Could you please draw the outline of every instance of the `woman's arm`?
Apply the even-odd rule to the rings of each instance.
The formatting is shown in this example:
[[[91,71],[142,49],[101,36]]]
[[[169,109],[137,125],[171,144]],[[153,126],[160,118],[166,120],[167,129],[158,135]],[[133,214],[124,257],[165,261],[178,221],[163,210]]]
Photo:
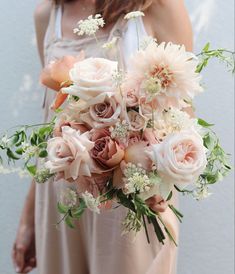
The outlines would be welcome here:
[[[34,225],[35,207],[35,182],[32,182],[24,204],[17,233],[15,242],[13,247],[12,256],[13,262],[17,273],[27,273],[31,271],[36,265],[35,239],[35,229]],[[51,5],[49,0],[45,0],[37,6],[34,14],[35,22],[35,26],[38,49],[39,54],[42,65],[44,65],[43,58],[44,54],[43,51],[43,47],[44,39],[49,20],[50,15]]]
[[[42,66],[44,66],[44,51],[43,49],[44,45],[44,41],[45,35],[48,25],[50,17],[51,5],[51,1],[47,0],[44,0],[36,7],[34,15],[35,27],[36,36],[38,51]]]
[[[152,5],[148,9],[145,13],[144,21],[148,34],[156,38],[158,43],[165,42],[171,42],[176,44],[185,45],[187,51],[193,51],[193,35],[192,28],[188,13],[185,7],[183,0],[154,0]],[[156,212],[164,212],[167,207],[167,202],[163,201],[160,196],[156,195],[146,201],[150,208]],[[191,107],[184,110],[189,113],[189,115],[193,116],[193,111]]]
[[[152,36],[156,37],[158,42],[171,42],[182,45],[185,45],[187,51],[193,51],[193,34],[191,22],[183,0],[154,0],[152,6],[150,6],[146,13],[146,24],[147,30]],[[190,116],[195,117],[194,112],[192,107],[188,107],[184,109]]]
[[[184,4],[184,0],[154,0],[153,3],[146,12],[146,17],[144,18],[147,30],[152,36],[156,37],[158,42],[172,42],[178,44],[184,44],[188,51],[192,51],[193,47],[193,37],[192,28],[188,13]]]

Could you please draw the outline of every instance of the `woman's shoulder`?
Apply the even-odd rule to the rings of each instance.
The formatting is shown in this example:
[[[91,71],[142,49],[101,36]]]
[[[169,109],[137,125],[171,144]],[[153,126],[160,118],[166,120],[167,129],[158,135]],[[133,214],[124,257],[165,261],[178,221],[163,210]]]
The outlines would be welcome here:
[[[44,25],[48,25],[48,23],[50,16],[52,5],[52,1],[48,0],[43,0],[37,5],[35,9],[34,14],[35,23],[37,24]]]

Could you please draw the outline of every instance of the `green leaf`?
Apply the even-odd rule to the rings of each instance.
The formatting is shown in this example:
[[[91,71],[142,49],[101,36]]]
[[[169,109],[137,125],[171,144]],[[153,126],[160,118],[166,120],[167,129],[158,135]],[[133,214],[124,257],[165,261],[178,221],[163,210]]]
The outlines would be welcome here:
[[[172,198],[173,194],[172,190],[166,200],[167,201],[168,201]]]
[[[65,223],[71,228],[74,229],[75,227],[72,221],[72,218],[69,216],[68,215],[65,219]]]
[[[203,127],[207,128],[213,126],[214,126],[214,124],[210,124],[204,120],[200,118],[198,120],[198,124],[202,126]]]
[[[46,158],[48,156],[48,152],[45,150],[43,150],[39,152],[39,157],[42,158]]]
[[[30,142],[32,146],[36,146],[37,145],[37,141],[38,137],[36,133],[34,132],[33,132],[30,138]]]
[[[14,145],[18,143],[16,142],[18,142],[20,138],[18,132],[17,133],[16,132],[11,140],[11,144]]]
[[[207,52],[208,51],[210,47],[210,43],[209,42],[204,46],[203,51],[203,52]]]
[[[67,214],[69,209],[69,207],[64,205],[63,204],[58,202],[57,204],[57,208],[60,213],[63,214]]]
[[[51,134],[51,133],[53,129],[51,126],[46,126],[48,127],[43,127],[39,129],[39,135],[41,138],[45,138],[47,135]]]
[[[151,217],[150,220],[153,225],[154,229],[154,230],[159,241],[160,242],[163,244],[164,244],[165,236],[158,222],[156,217]]]
[[[18,154],[18,155],[22,155],[23,153],[23,149],[21,148],[18,149],[14,152]]]
[[[13,160],[18,160],[21,158],[17,157],[8,147],[7,152],[8,159],[9,158]]]
[[[33,176],[35,176],[37,171],[37,167],[34,165],[26,165],[26,167],[29,173]]]
[[[205,147],[209,149],[211,151],[213,150],[216,144],[216,142],[215,137],[214,137],[209,133],[207,134],[203,137],[203,142]]]

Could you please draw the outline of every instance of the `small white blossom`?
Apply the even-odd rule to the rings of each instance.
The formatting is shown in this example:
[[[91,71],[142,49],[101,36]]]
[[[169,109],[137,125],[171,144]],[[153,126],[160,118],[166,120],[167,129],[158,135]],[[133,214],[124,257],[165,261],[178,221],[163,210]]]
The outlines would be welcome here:
[[[125,193],[128,194],[133,193],[137,191],[142,192],[148,191],[150,188],[151,183],[147,175],[145,175],[138,173],[134,173],[132,177],[128,178],[127,178],[126,182],[127,182],[125,186]]]
[[[164,115],[164,120],[166,124],[170,127],[171,127],[172,131],[177,131],[186,130],[192,128],[193,128],[197,131],[200,131],[201,127],[201,126],[198,125],[197,120],[197,119],[192,118],[184,111],[179,110],[179,109],[172,108],[165,112]]]
[[[0,163],[0,174],[7,175],[14,173],[18,173],[19,177],[22,178],[29,177],[28,171],[25,170],[18,167],[14,168],[6,168],[2,165]]]
[[[27,170],[23,169],[18,169],[18,174],[21,179],[28,178],[30,177],[29,172]]]
[[[54,175],[52,174],[51,174],[49,169],[45,168],[42,169],[37,171],[35,176],[34,177],[35,181],[38,183],[44,183],[50,178]]]
[[[129,210],[127,215],[122,223],[123,227],[122,234],[122,236],[126,234],[131,232],[131,231],[135,232],[135,234],[141,230],[143,224],[142,219],[137,218],[137,217],[136,213],[130,210]]]
[[[157,40],[151,36],[145,36],[140,42],[140,48],[141,50],[145,50],[148,46],[152,44],[157,43]]]
[[[90,35],[95,35],[97,31],[98,31],[100,27],[104,27],[105,23],[103,18],[102,18],[100,14],[96,14],[94,17],[91,15],[85,20],[80,20],[77,24],[77,28],[74,28],[73,32],[79,36],[85,35],[92,36]]]
[[[138,17],[142,17],[146,15],[142,12],[140,11],[132,11],[134,12],[130,12],[125,15],[124,19],[128,20],[137,18]]]
[[[1,138],[0,143],[1,145],[5,147],[9,144],[10,140],[7,136],[8,135],[5,135]]]
[[[158,179],[157,175],[153,172],[147,173],[145,169],[143,169],[141,165],[137,165],[130,163],[129,162],[123,172],[125,177],[124,180],[123,178],[125,184],[124,191],[127,194],[136,193],[134,192],[139,192],[141,193],[149,191],[151,186],[153,186],[158,180]]]
[[[122,70],[117,70],[112,74],[112,78],[114,83],[116,87],[120,87],[124,80],[124,74]]]
[[[115,139],[124,140],[125,140],[125,139],[128,135],[129,125],[124,119],[122,122],[120,121],[117,122],[114,127],[110,127],[109,130],[111,134],[111,138]]]
[[[82,194],[82,197],[88,209],[89,209],[94,212],[99,214],[100,212],[100,208],[99,210],[100,203],[99,199],[94,198],[94,196],[90,193],[87,191],[86,192]]]
[[[110,50],[111,49],[116,45],[118,38],[119,37],[113,37],[111,41],[104,44],[103,44],[102,48]]]
[[[1,165],[0,166],[0,174],[2,174],[6,175],[15,172],[11,169],[8,169]]]
[[[64,205],[70,208],[74,207],[78,205],[78,196],[76,192],[73,189],[69,188],[65,188],[67,189],[63,189],[60,194],[59,202]]]
[[[197,200],[202,200],[207,198],[213,194],[209,192],[208,186],[204,186],[200,188],[195,190],[193,194],[193,197]]]
[[[26,160],[34,156],[39,152],[39,148],[36,146],[32,146],[28,144],[25,143],[22,147],[24,152],[23,153],[22,155],[25,160]]]

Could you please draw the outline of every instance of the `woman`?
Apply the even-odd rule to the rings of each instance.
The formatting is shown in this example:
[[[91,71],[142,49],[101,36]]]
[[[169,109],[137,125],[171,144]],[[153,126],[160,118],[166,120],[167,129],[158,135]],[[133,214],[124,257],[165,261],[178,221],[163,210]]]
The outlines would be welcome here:
[[[43,185],[32,184],[25,203],[13,251],[13,259],[17,272],[28,273],[37,265],[39,274],[112,274],[120,273],[127,274],[171,274],[175,273],[176,248],[169,240],[163,247],[158,243],[153,231],[150,231],[151,245],[147,244],[144,232],[140,232],[134,241],[130,234],[121,238],[121,221],[125,213],[122,208],[111,212],[106,212],[98,216],[90,212],[86,213],[77,225],[77,229],[71,230],[62,224],[58,230],[54,225],[59,218],[56,208],[57,195],[56,182],[49,182]],[[188,50],[192,50],[192,32],[188,15],[182,0],[104,0],[84,0],[50,1],[46,0],[37,6],[35,14],[35,22],[39,53],[43,65],[64,55],[75,55],[84,48],[87,56],[102,56],[93,38],[78,38],[72,31],[78,20],[83,19],[92,14],[101,13],[107,22],[106,27],[97,33],[100,43],[104,43],[116,36],[120,37],[119,52],[119,61],[125,65],[129,57],[137,48],[135,28],[132,23],[121,19],[124,14],[134,10],[141,9],[145,11],[145,18],[137,21],[141,37],[148,35],[156,37],[158,41],[171,41],[178,44],[184,44]],[[157,212],[164,212],[163,217],[177,238],[177,226],[174,218],[166,208],[166,203],[158,196],[149,199],[149,206]],[[45,120],[51,119],[50,105],[53,100],[54,93],[50,91],[45,95]]]

